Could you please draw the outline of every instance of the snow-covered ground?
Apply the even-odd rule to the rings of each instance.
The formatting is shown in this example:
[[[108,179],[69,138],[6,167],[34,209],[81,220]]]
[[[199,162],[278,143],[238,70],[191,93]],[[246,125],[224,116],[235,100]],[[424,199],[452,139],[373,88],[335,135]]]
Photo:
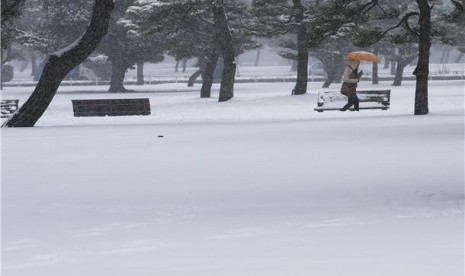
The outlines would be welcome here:
[[[224,103],[217,103],[217,84],[211,99],[199,99],[198,86],[189,89],[183,84],[131,87],[136,93],[107,94],[105,86],[61,88],[36,128],[2,129],[2,231],[3,275],[8,276],[74,276],[144,276],[153,275],[176,276],[232,276],[243,275],[260,276],[317,275],[321,276],[464,275],[464,81],[430,81],[430,115],[413,116],[414,82],[405,82],[402,87],[390,87],[388,82],[375,86],[363,81],[358,89],[392,89],[391,107],[388,111],[332,112],[318,113],[314,111],[321,83],[309,83],[309,95],[291,96],[292,83],[260,83],[236,84],[236,98]],[[73,118],[71,99],[104,98],[150,98],[152,116],[88,118]],[[6,87],[1,98],[26,100],[33,88]]]

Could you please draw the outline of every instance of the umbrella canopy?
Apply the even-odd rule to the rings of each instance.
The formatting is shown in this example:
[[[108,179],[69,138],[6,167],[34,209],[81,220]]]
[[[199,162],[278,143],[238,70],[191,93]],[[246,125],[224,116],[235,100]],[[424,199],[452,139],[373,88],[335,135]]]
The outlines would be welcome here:
[[[372,53],[364,51],[353,51],[355,52],[351,52],[345,55],[345,59],[349,61],[366,61],[379,63],[380,62],[380,58],[376,55]]]

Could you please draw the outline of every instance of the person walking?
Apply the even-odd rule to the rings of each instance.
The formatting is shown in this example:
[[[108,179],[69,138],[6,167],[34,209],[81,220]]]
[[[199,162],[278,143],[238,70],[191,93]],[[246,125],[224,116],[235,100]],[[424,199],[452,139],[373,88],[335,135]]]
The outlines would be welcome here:
[[[342,81],[341,94],[345,95],[348,99],[348,103],[344,107],[339,110],[341,111],[345,111],[349,109],[353,105],[355,111],[359,111],[359,100],[356,93],[357,85],[361,78],[364,71],[358,71],[360,63],[359,61],[349,61],[345,70],[342,77]]]

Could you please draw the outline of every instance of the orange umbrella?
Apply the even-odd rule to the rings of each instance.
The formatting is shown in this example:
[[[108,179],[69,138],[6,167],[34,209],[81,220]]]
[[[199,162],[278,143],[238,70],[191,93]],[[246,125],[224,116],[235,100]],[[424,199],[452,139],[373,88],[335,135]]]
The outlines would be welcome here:
[[[355,52],[351,52],[345,55],[345,60],[352,61],[366,61],[379,63],[380,62],[380,58],[376,55],[372,53],[364,51],[353,51]]]

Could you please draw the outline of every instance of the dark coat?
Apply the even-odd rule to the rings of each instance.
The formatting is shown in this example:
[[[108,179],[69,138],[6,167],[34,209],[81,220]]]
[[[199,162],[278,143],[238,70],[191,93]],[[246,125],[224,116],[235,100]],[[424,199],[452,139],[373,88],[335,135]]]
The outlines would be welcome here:
[[[352,68],[348,65],[345,71],[344,70],[343,79],[343,83],[341,87],[341,94],[348,96],[352,96],[356,95],[357,82],[358,82],[360,77],[358,71],[358,64],[356,68]]]
[[[352,96],[357,94],[356,93],[357,83],[351,83],[343,82],[342,86],[341,87],[341,94],[348,96]]]

